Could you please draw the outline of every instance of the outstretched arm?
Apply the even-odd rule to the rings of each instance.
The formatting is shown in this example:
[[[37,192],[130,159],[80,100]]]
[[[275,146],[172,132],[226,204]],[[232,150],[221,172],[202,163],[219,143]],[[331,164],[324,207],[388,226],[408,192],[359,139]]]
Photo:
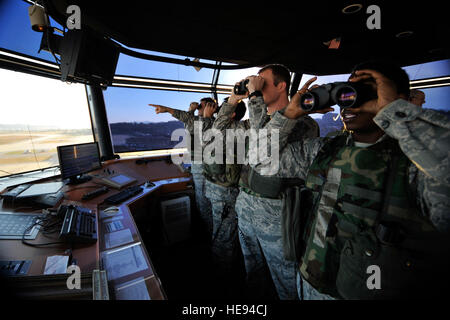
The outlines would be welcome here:
[[[196,108],[193,107],[193,103],[191,103],[189,110],[190,111],[184,111],[176,109],[175,109],[165,106],[153,104],[149,104],[149,106],[151,106],[155,108],[155,110],[156,114],[163,113],[169,113],[175,118],[181,121],[185,124],[186,129],[187,129],[192,135],[194,126],[194,122],[196,118],[194,114]]]

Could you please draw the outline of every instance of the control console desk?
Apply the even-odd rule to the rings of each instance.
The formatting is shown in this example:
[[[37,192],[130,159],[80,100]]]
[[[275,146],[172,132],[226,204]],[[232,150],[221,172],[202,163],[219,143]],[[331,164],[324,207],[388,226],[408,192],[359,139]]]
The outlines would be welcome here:
[[[55,208],[62,204],[68,205],[72,204],[88,208],[96,215],[98,236],[98,241],[92,244],[74,243],[63,243],[46,247],[34,247],[23,244],[21,240],[0,240],[0,261],[23,260],[32,260],[26,275],[31,276],[43,275],[45,270],[48,257],[70,255],[70,260],[75,262],[80,269],[82,274],[91,273],[95,270],[106,270],[107,280],[111,299],[146,299],[157,300],[166,299],[164,291],[135,222],[134,215],[135,211],[145,212],[148,199],[175,192],[181,192],[191,188],[191,177],[178,166],[163,159],[156,159],[146,162],[138,162],[134,159],[112,160],[105,162],[102,168],[89,173],[94,179],[79,185],[67,185],[63,186],[64,197]],[[104,200],[122,191],[112,188],[88,200],[83,200],[83,195],[92,190],[103,187],[98,182],[100,178],[112,174],[123,174],[136,180],[129,186],[141,186],[142,191],[132,196],[121,203],[113,204],[108,204]],[[28,208],[9,208],[2,203],[1,210],[5,212],[30,212],[41,213],[42,209]],[[32,244],[40,244],[52,241],[40,231],[35,239],[26,241]],[[56,181],[57,177],[34,182],[33,183]],[[59,242],[58,235],[54,234],[52,239]]]

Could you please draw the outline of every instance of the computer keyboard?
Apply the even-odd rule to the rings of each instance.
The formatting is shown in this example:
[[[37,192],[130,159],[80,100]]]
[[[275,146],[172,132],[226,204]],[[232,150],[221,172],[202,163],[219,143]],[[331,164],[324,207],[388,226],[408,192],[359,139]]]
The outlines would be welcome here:
[[[100,195],[108,192],[109,190],[109,188],[105,186],[102,187],[97,189],[96,189],[92,191],[86,193],[82,195],[82,200],[89,200],[96,197]]]
[[[139,186],[132,186],[125,189],[120,192],[109,197],[105,199],[105,203],[112,204],[117,204],[122,202],[142,192],[144,190]]]
[[[70,242],[91,243],[95,243],[97,239],[96,215],[89,210],[89,209],[78,206],[70,205],[61,205],[58,210],[58,215],[64,216],[64,221],[60,233],[60,238]]]
[[[34,239],[36,236],[39,229],[38,225],[35,225],[35,223],[40,216],[35,214],[15,213],[8,213],[0,212],[0,239],[21,239],[23,235],[27,239]],[[32,228],[33,224],[35,226]]]

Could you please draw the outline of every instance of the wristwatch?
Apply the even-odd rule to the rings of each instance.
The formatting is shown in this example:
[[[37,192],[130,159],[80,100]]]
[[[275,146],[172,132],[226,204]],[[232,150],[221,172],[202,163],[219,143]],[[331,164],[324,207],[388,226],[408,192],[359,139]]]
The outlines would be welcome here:
[[[262,97],[263,95],[261,91],[257,90],[258,91],[255,91],[250,94],[249,93],[248,99],[250,99],[255,96],[256,97]]]

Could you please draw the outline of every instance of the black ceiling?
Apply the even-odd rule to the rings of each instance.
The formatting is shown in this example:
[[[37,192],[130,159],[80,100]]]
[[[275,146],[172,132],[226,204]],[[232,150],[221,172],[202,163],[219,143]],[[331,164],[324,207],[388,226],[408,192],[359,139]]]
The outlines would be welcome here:
[[[212,60],[239,63],[249,63],[259,66],[269,63],[280,63],[289,67],[292,71],[318,75],[348,73],[355,63],[374,58],[389,58],[403,66],[449,58],[449,26],[444,3],[434,4],[430,1],[413,2],[393,1],[386,3],[378,1],[369,1],[358,13],[347,15],[341,12],[345,6],[363,1],[302,1],[281,3],[276,1],[251,3],[242,1],[212,2],[202,5],[187,1],[180,3],[169,1],[142,1],[128,0],[124,1],[82,0],[46,0],[45,4],[49,13],[55,20],[64,25],[67,18],[66,8],[74,3],[80,7],[82,15],[82,27],[86,25],[128,47]],[[366,23],[371,14],[366,13],[367,6],[377,4],[381,10],[381,30],[368,30]],[[340,49],[329,49],[323,43],[341,36]],[[412,31],[412,35],[402,38],[395,37],[399,32]]]

